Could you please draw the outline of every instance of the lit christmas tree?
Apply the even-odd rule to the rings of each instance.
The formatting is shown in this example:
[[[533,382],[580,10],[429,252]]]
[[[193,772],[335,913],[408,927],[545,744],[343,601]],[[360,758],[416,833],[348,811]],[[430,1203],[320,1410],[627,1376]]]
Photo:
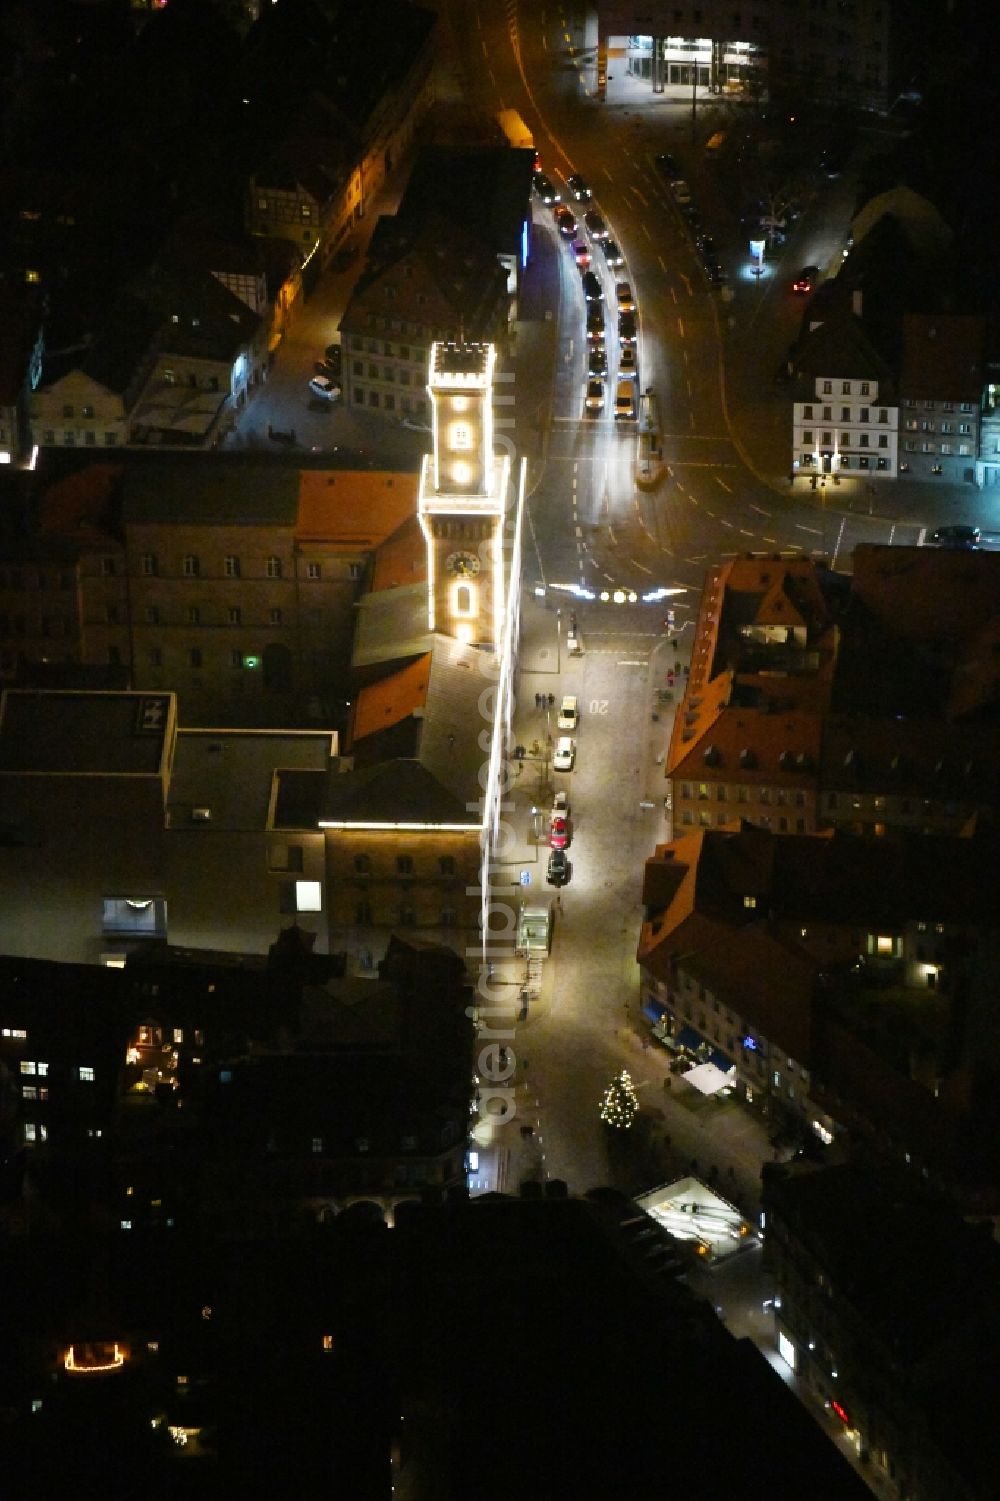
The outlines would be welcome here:
[[[608,1127],[625,1131],[630,1128],[639,1108],[638,1100],[628,1071],[622,1070],[612,1081],[605,1092],[601,1106],[601,1119]]]

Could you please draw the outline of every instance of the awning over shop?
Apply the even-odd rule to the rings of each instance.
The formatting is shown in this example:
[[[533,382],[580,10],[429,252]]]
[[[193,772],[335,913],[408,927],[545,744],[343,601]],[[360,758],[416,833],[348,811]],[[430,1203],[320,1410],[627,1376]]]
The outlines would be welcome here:
[[[653,1023],[659,1022],[664,1015],[666,1009],[664,1005],[652,998],[648,998],[643,1007],[643,1014]]]
[[[706,1041],[696,1030],[689,1026],[684,1026],[676,1036],[675,1042],[678,1048],[685,1048],[695,1051]]]
[[[690,1084],[704,1095],[714,1095],[732,1083],[730,1076],[710,1062],[697,1065],[679,1076],[683,1081]]]

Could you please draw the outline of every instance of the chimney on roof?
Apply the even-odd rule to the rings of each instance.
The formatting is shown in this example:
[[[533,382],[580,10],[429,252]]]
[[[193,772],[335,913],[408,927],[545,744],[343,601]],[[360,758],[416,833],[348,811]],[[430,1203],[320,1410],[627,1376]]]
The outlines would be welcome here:
[[[863,296],[861,288],[856,288],[852,290],[851,299],[852,314],[860,319],[862,315],[862,308]]]

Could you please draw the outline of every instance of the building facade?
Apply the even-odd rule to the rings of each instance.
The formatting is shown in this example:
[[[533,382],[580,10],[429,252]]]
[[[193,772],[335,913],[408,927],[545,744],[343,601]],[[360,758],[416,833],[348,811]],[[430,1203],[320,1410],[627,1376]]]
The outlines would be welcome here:
[[[952,484],[974,484],[976,477],[976,459],[980,452],[980,426],[983,395],[982,353],[985,339],[985,321],[971,316],[910,314],[903,318],[903,348],[900,379],[901,471],[922,480]]]
[[[793,409],[793,471],[804,474],[866,476],[895,478],[898,472],[899,406],[879,396],[879,381],[872,379],[838,378],[822,376],[816,378],[811,399],[795,402]]]

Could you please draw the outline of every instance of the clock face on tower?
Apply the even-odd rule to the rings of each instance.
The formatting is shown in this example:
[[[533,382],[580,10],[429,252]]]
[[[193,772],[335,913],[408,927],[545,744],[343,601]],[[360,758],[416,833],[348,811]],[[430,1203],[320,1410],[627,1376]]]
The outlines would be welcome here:
[[[445,565],[448,572],[451,576],[458,578],[473,578],[481,572],[481,560],[473,553],[466,551],[457,551],[447,557]]]

